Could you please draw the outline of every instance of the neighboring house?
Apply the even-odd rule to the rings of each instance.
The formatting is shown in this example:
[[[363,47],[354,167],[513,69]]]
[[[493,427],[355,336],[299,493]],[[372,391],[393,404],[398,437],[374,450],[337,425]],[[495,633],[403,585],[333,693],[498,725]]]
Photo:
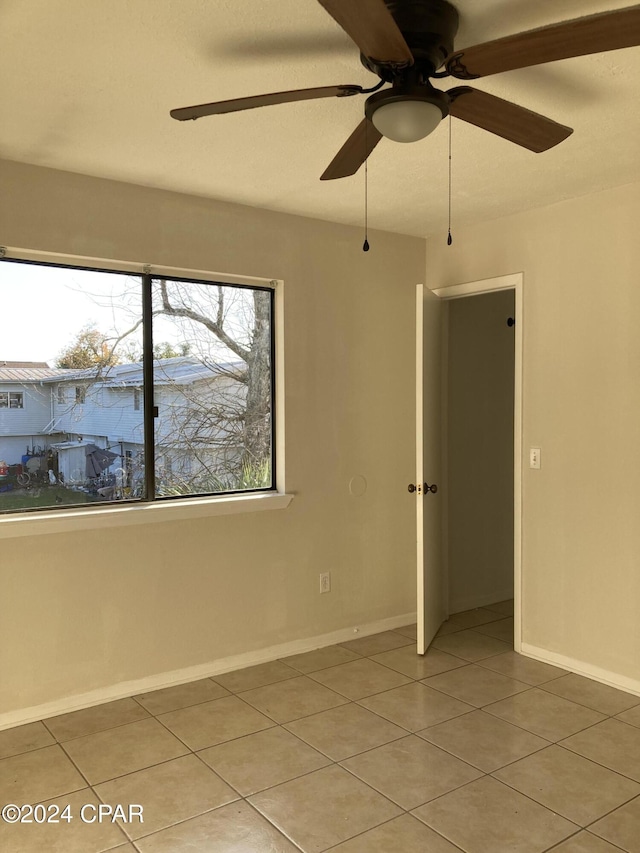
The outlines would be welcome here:
[[[19,464],[23,455],[34,455],[46,449],[49,443],[43,434],[43,429],[52,417],[51,387],[49,382],[68,372],[62,369],[52,368],[41,362],[16,362],[0,361],[0,458],[10,464]]]
[[[102,369],[0,368],[0,457],[11,465],[22,463],[24,455],[47,456],[51,450],[56,460],[54,469],[66,482],[79,483],[87,479],[85,456],[87,447],[92,444],[117,455],[109,469],[125,471],[129,480],[141,479],[144,465],[143,447],[144,409],[142,363],[127,363]],[[156,360],[154,371],[154,403],[158,410],[155,422],[156,469],[167,478],[186,480],[212,469],[223,474],[241,456],[241,413],[246,389],[242,382],[243,363],[207,364],[191,356]]]

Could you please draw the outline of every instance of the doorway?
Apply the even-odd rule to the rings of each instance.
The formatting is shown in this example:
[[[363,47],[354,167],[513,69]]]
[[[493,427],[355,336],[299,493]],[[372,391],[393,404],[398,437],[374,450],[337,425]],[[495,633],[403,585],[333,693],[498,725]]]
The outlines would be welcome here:
[[[438,460],[442,460],[440,505],[436,513],[441,516],[441,537],[434,537],[435,503],[426,511],[422,510],[424,495],[418,501],[418,653],[424,654],[444,616],[495,602],[502,598],[514,597],[514,650],[521,651],[521,610],[522,356],[523,274],[516,274],[438,289],[418,298],[418,315],[438,316],[442,334],[442,418],[440,442],[427,432],[421,413],[427,392],[418,388],[417,457],[417,482]],[[425,336],[418,334],[418,362],[427,355]],[[495,423],[496,405],[500,411],[499,436],[493,434],[498,428]],[[506,386],[506,398],[496,403]],[[443,615],[434,619],[434,609]]]
[[[446,402],[445,446],[446,490],[446,527],[443,532],[447,547],[447,576],[448,614],[454,614],[513,598],[514,575],[513,564],[513,449],[515,293],[510,289],[449,300],[445,313],[447,350],[445,357],[446,373],[443,390]]]
[[[521,644],[521,472],[522,346],[522,274],[441,289],[437,294],[444,299],[443,374],[443,454],[446,497],[443,507],[443,523],[446,611],[451,614],[514,598],[514,647],[517,652]]]

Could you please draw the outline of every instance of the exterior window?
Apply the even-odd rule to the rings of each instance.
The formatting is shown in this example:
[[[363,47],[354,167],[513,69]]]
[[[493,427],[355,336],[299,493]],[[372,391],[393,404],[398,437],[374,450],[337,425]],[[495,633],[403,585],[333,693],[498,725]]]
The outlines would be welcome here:
[[[0,511],[62,508],[77,504],[169,500],[185,497],[274,490],[274,292],[272,288],[175,277],[160,277],[4,259],[0,261],[0,292],[5,303],[15,291],[23,303],[36,304],[44,287],[57,308],[58,321],[48,327],[47,340],[32,339],[32,362],[5,362],[0,368],[0,387],[4,381],[17,390],[0,391],[0,459],[7,460],[7,476],[0,475]],[[23,357],[24,333],[17,327],[14,340],[9,329],[3,332],[4,357]],[[29,393],[29,425],[21,426],[6,410],[24,408],[24,394]],[[145,351],[145,341],[154,340],[153,350]],[[54,402],[68,406],[52,411]],[[144,405],[152,397],[153,407]]]
[[[22,392],[8,392],[4,391],[0,393],[0,409],[24,409],[24,396]]]

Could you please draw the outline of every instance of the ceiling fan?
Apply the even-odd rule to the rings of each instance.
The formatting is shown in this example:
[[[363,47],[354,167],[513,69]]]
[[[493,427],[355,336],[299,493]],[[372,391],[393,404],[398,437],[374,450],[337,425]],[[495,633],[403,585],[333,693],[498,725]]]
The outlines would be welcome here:
[[[463,81],[562,59],[640,45],[640,5],[566,21],[509,36],[458,51],[453,48],[458,26],[457,8],[445,0],[317,0],[358,46],[364,66],[378,76],[381,82],[369,89],[356,85],[338,85],[272,93],[175,109],[169,114],[177,120],[189,120],[263,106],[319,98],[369,94],[365,104],[365,116],[322,175],[323,181],[355,174],[383,136],[402,142],[416,141],[431,133],[448,113],[535,152],[543,152],[565,140],[573,129],[505,100],[463,84],[445,92],[433,86],[431,79],[452,77]]]

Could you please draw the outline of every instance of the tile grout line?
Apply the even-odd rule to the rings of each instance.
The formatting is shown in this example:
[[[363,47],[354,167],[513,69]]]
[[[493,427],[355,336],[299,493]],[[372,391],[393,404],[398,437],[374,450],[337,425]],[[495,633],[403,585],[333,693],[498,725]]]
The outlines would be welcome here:
[[[640,791],[633,796],[619,805],[613,808],[609,811],[596,819],[583,828],[587,829],[592,826],[596,823],[605,818],[609,816],[624,806],[628,805],[636,800],[640,800]]]
[[[263,819],[267,821],[277,832],[285,838],[296,848],[303,853],[307,853],[303,848],[282,830],[253,804],[244,797],[244,802],[257,814]]]
[[[567,700],[573,702],[577,705],[602,714],[606,717],[611,718],[616,718],[618,714],[624,713],[625,711],[632,710],[640,705],[640,701],[636,704],[618,711],[611,713],[606,712],[592,706],[588,705],[583,701],[573,698],[569,698],[561,694],[548,689],[544,685],[551,684],[552,681],[561,680],[559,679],[553,679],[548,682],[544,682],[539,687],[547,693]],[[575,675],[575,673],[569,673],[569,675]],[[611,689],[616,690],[619,688],[612,688]],[[605,687],[609,685],[601,685]],[[625,693],[625,691],[621,691],[620,692]],[[582,678],[583,676],[577,676]]]
[[[47,728],[47,730],[58,744],[66,743],[106,731],[110,731],[122,727],[154,718],[154,715],[144,709],[146,716],[140,718],[135,720],[130,720],[126,722],[121,722],[114,725],[107,725],[103,728],[78,735],[61,740],[57,737],[47,724],[46,720],[53,720],[55,717],[46,718],[39,721]],[[90,708],[68,713],[81,713],[86,710],[90,710],[101,707],[99,704]],[[133,699],[135,697],[124,697]]]
[[[614,773],[637,784],[640,784],[640,780],[625,774],[618,770],[614,770],[610,767],[601,763],[578,752],[565,745],[559,740],[555,745],[574,755],[576,755],[604,769]],[[598,723],[574,734],[581,734],[590,728],[594,728],[604,721]],[[567,737],[574,737],[572,735]]]
[[[489,774],[485,774],[498,782],[504,785],[516,793],[535,803],[553,814],[557,814],[564,819],[577,826],[582,830],[586,830],[588,826],[591,826],[607,815],[602,815],[598,817],[586,824],[582,824],[573,819],[568,817],[564,814],[554,810],[535,799],[531,796],[515,787],[507,781],[495,777],[494,774],[499,771],[493,771]],[[610,814],[630,802],[640,797],[640,791],[627,800],[623,801],[617,806],[605,814]]]
[[[454,847],[456,851],[460,851],[460,853],[466,853],[457,845],[456,845],[439,832],[410,813],[410,811],[404,810],[404,814],[395,817],[376,825],[370,829],[364,830],[356,835],[348,839],[348,842],[361,837],[373,829],[377,829],[403,817],[410,817],[417,821],[432,831],[439,837],[448,842]],[[346,842],[338,842],[337,844],[320,851],[320,853],[331,853],[331,851],[335,851],[339,846]]]

